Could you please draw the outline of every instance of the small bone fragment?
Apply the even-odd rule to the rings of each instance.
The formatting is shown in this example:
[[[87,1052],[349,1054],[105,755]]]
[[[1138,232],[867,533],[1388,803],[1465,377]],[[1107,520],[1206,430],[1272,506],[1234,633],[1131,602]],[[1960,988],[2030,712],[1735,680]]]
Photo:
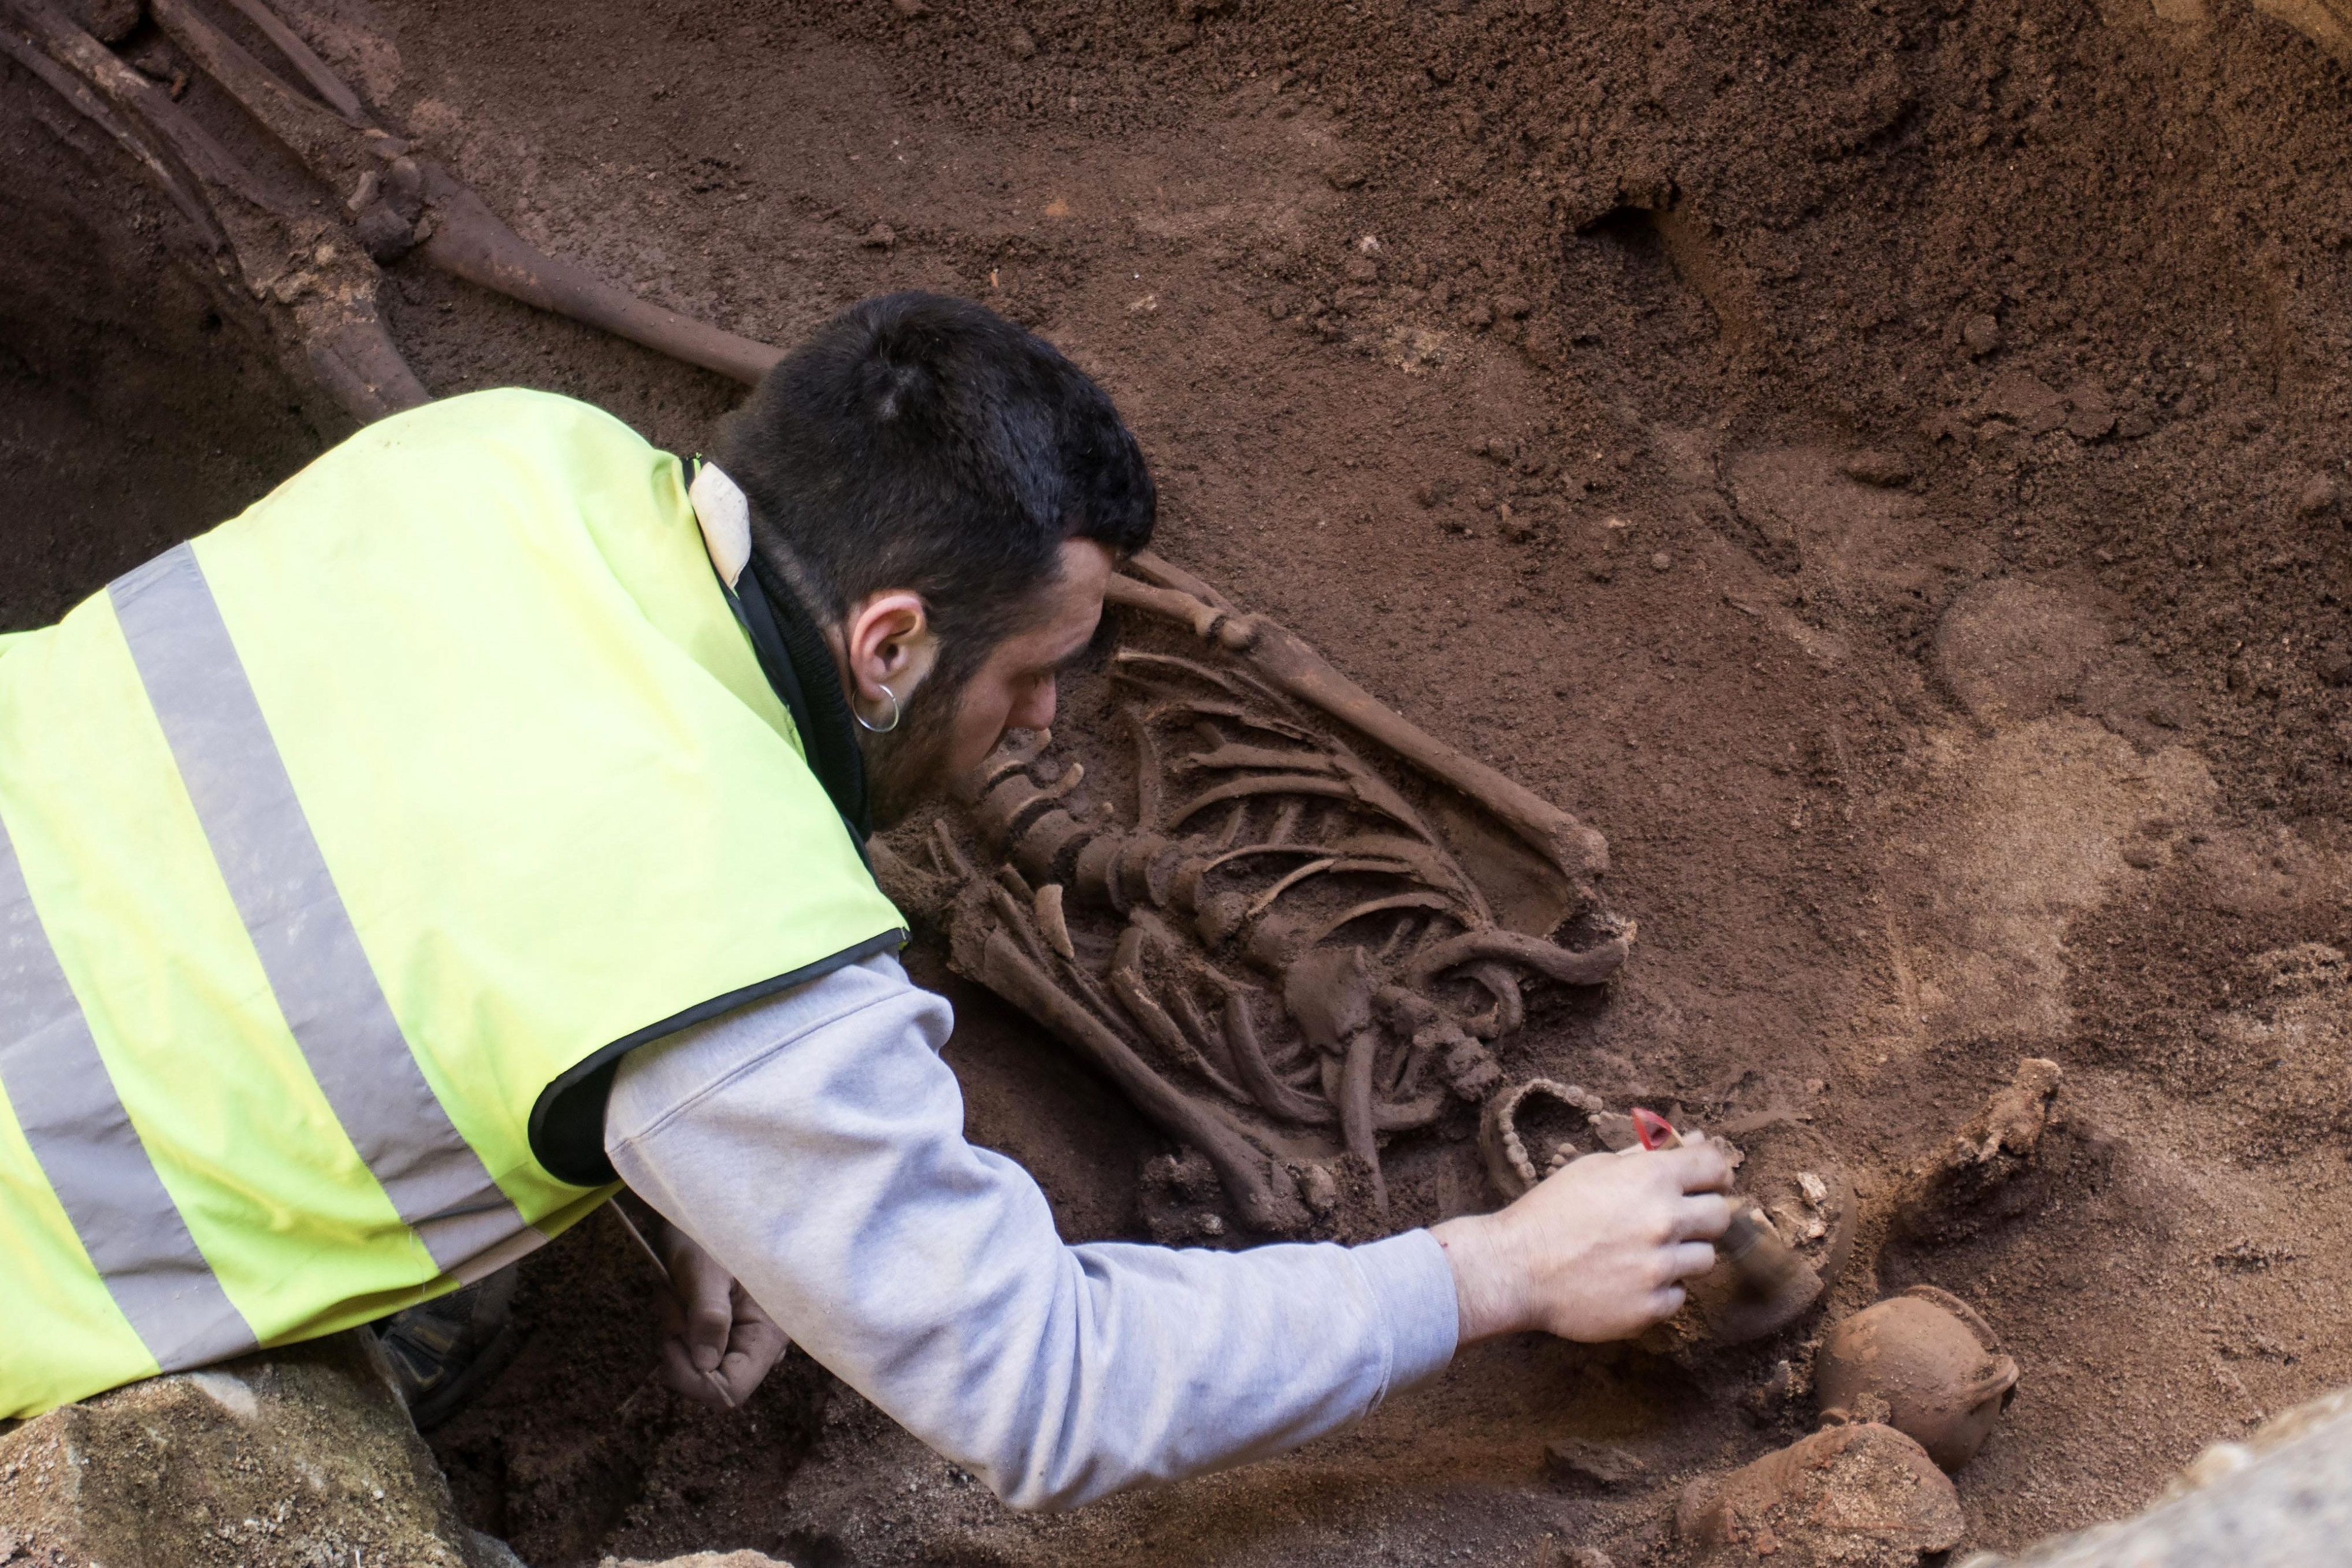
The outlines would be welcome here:
[[[1076,954],[1064,915],[1063,904],[1063,887],[1057,883],[1049,883],[1037,889],[1033,907],[1037,923],[1049,946],[1066,961],[1076,962]]]

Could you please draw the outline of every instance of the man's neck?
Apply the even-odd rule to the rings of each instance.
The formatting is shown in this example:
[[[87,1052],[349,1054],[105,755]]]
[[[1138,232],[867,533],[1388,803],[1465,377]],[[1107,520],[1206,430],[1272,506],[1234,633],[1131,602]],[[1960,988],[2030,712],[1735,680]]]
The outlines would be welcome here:
[[[759,621],[768,622],[785,670],[770,670],[772,684],[790,683],[793,692],[782,692],[802,732],[803,748],[811,768],[860,841],[871,832],[871,812],[864,756],[835,643],[798,592],[776,572],[765,551],[755,548],[739,587],[757,642],[761,641]]]

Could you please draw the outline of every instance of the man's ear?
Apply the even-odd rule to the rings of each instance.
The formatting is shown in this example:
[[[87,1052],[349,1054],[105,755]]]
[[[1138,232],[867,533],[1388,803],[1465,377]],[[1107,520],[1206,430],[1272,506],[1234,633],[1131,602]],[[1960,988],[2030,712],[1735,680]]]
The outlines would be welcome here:
[[[860,713],[872,715],[877,727],[893,727],[897,715],[933,668],[939,649],[921,596],[909,591],[883,591],[868,597],[852,610],[843,631],[850,701]]]

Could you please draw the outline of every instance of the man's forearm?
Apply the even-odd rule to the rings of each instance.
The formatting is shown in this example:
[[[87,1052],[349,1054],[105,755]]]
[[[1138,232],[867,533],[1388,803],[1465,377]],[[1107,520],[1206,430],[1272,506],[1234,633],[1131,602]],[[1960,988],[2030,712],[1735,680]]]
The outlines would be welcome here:
[[[621,1070],[607,1118],[607,1145],[624,1178],[729,1267],[793,1339],[888,1413],[1021,1507],[1069,1506],[1139,1481],[1162,1480],[1280,1450],[1361,1416],[1391,1390],[1442,1367],[1454,1345],[1454,1281],[1441,1249],[1423,1231],[1363,1249],[1288,1245],[1226,1254],[1115,1244],[1064,1247],[1035,1184],[1013,1163],[963,1142],[960,1092],[939,1055],[949,1010],[884,958],[854,967],[635,1055]]]

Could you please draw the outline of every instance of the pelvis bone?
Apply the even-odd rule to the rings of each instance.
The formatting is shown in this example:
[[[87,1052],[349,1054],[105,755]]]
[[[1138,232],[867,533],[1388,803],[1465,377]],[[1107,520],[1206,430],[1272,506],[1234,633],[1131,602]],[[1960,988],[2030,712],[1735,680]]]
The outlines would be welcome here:
[[[1633,930],[1599,911],[1585,876],[1604,862],[1600,837],[1531,793],[1430,737],[1353,686],[1286,631],[1245,615],[1161,560],[1144,559],[1158,584],[1119,578],[1110,597],[1129,612],[1080,749],[1042,734],[1017,735],[960,784],[957,808],[895,836],[876,859],[893,895],[946,926],[952,967],[1011,1000],[1093,1061],[1168,1133],[1210,1159],[1241,1222],[1261,1234],[1302,1235],[1316,1224],[1306,1197],[1338,1190],[1316,1167],[1351,1155],[1383,1212],[1382,1145],[1438,1121],[1450,1098],[1476,1104],[1501,1082],[1490,1044],[1522,1027],[1526,983],[1600,984],[1624,961]]]

